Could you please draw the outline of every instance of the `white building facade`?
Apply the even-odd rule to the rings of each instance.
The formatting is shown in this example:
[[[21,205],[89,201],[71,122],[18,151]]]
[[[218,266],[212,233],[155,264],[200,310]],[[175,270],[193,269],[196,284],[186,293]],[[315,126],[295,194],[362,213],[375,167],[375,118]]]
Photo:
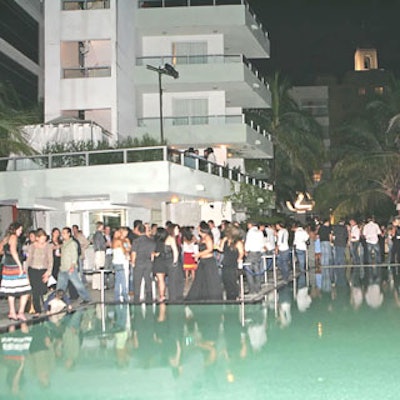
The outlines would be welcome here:
[[[122,0],[81,1],[61,0],[45,0],[44,5],[44,94],[45,126],[30,129],[43,132],[42,144],[46,142],[46,131],[62,130],[82,131],[81,140],[92,139],[88,123],[103,127],[111,143],[129,137],[142,138],[146,135],[157,140],[161,138],[161,110],[163,134],[167,146],[151,150],[110,152],[104,157],[115,157],[115,162],[108,164],[103,161],[93,162],[94,152],[75,155],[79,162],[44,157],[10,162],[7,172],[0,172],[0,184],[4,189],[1,200],[3,204],[13,204],[20,208],[36,210],[37,224],[49,229],[53,226],[79,224],[87,235],[98,219],[131,226],[134,219],[161,223],[169,219],[182,224],[193,224],[204,218],[232,219],[232,208],[222,200],[243,180],[266,190],[272,189],[264,182],[254,180],[245,175],[243,158],[273,158],[273,147],[270,135],[245,117],[245,108],[270,108],[271,97],[267,83],[249,60],[269,57],[269,38],[262,25],[244,0],[223,1],[213,0]],[[200,159],[189,167],[182,154],[188,147],[202,150],[213,147],[218,167],[207,165]],[[154,69],[163,68],[168,63],[180,74],[177,79],[162,74],[161,81]]]

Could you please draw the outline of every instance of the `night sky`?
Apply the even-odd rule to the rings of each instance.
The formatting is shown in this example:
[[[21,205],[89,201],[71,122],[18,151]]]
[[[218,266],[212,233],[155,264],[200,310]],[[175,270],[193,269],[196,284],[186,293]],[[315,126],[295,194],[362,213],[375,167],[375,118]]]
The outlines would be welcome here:
[[[269,74],[277,70],[282,72],[294,84],[303,84],[312,83],[314,77],[318,74],[332,74],[339,77],[354,67],[354,52],[357,47],[377,47],[379,67],[391,71],[400,77],[400,0],[263,0],[248,0],[251,6],[260,18],[269,33],[271,45],[271,59],[258,64],[265,74]]]

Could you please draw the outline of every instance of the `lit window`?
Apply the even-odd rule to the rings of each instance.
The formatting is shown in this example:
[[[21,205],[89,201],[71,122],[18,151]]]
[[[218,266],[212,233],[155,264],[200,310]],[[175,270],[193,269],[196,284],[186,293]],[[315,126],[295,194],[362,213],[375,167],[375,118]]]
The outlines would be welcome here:
[[[384,88],[381,86],[377,86],[379,87],[375,87],[375,92],[376,94],[381,95],[384,93]]]

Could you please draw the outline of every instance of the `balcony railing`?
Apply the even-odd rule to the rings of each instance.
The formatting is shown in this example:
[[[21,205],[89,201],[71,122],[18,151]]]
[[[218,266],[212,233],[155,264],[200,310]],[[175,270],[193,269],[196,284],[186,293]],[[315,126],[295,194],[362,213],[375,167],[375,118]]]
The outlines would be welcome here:
[[[103,9],[109,9],[110,7],[110,0],[62,0],[62,9],[67,11],[72,10],[82,10]]]
[[[217,125],[240,124],[248,124],[252,129],[271,140],[271,135],[264,129],[263,129],[252,120],[248,119],[243,113],[239,115],[227,115],[205,116],[189,116],[169,117],[163,118],[164,127],[186,126],[191,125],[210,125],[214,126]],[[160,121],[159,117],[153,117],[151,118],[138,118],[138,126],[140,127],[153,128],[159,130],[160,125]]]
[[[246,7],[257,23],[259,27],[264,33],[266,37],[268,37],[268,33],[264,28],[261,22],[256,15],[246,0],[138,0],[138,8],[152,8],[175,7],[185,7],[208,6],[213,6],[236,5],[245,5]]]
[[[124,149],[100,150],[76,152],[72,153],[62,153],[17,157],[0,158],[0,171],[22,171],[78,167],[88,167],[101,165],[124,164],[139,162],[167,161],[206,173],[235,181],[241,183],[247,183],[268,190],[272,190],[272,185],[263,180],[254,178],[235,169],[231,169],[226,166],[221,166],[194,155],[190,156],[177,150],[168,148],[167,146],[155,146],[153,147],[130,148]]]
[[[72,67],[63,69],[63,79],[85,78],[106,77],[111,77],[111,66],[92,66],[90,67]]]
[[[263,76],[259,72],[255,66],[243,54],[235,55],[214,55],[203,54],[199,55],[175,56],[170,55],[166,56],[136,57],[136,66],[144,66],[148,64],[157,66],[157,65],[161,66],[167,64],[178,65],[209,64],[225,64],[240,63],[245,64],[260,81],[268,87],[268,84]]]

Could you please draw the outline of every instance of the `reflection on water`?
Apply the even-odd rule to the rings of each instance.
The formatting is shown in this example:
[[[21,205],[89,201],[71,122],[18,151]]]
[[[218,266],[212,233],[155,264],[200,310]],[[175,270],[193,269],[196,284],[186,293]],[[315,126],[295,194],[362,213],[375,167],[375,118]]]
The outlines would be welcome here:
[[[365,288],[355,286],[348,290],[335,290],[329,293],[309,292],[308,288],[299,289],[295,296],[289,286],[280,290],[276,309],[274,297],[269,296],[263,304],[245,305],[243,321],[240,305],[155,306],[99,305],[89,309],[55,317],[34,326],[22,325],[21,329],[10,328],[9,332],[1,336],[2,357],[0,363],[0,399],[24,398],[29,399],[203,399],[358,399],[397,398],[397,370],[400,359],[399,354],[400,311],[391,291],[372,284]]]

